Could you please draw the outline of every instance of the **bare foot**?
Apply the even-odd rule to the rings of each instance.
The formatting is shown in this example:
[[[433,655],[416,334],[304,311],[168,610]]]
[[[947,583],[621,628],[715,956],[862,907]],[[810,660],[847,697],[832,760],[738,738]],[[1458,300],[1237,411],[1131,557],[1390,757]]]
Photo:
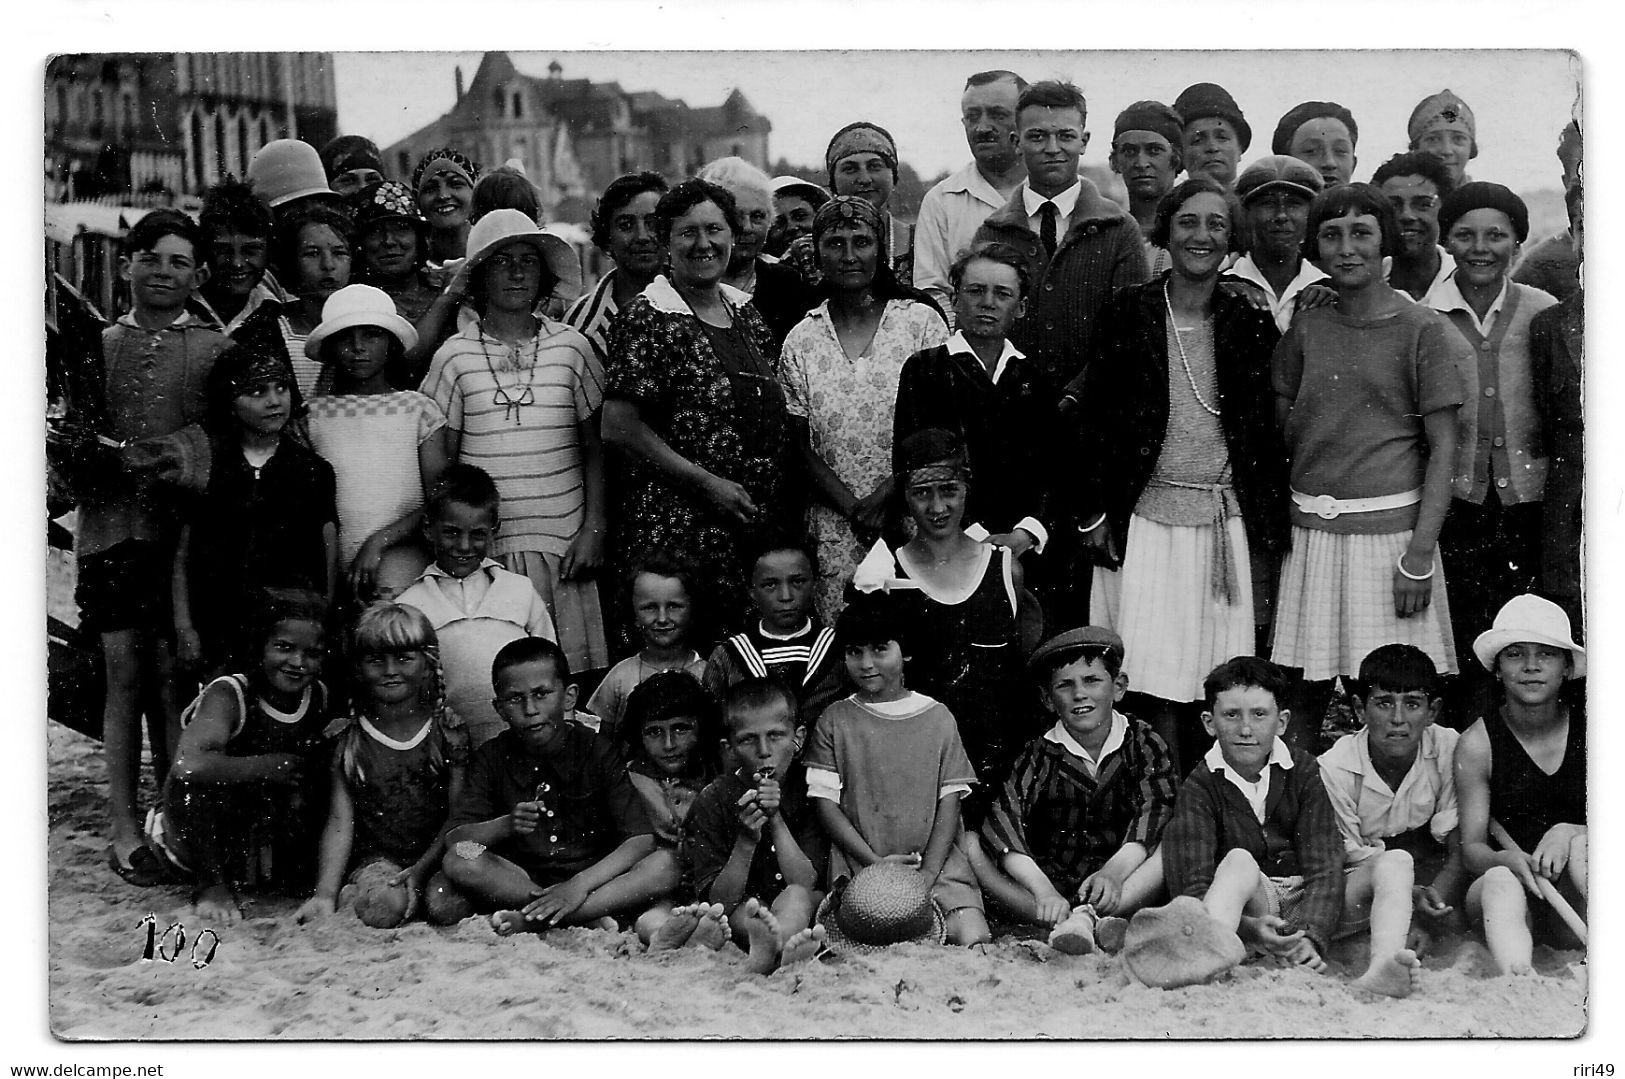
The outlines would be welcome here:
[[[587,924],[582,928],[596,929],[609,932],[619,932],[619,924],[614,917],[607,915]]]
[[[1049,945],[1056,950],[1071,955],[1083,955],[1092,952],[1095,946],[1094,938],[1096,918],[1092,911],[1085,907],[1078,907],[1064,920],[1055,926],[1048,939]]]
[[[785,942],[779,961],[781,967],[814,959],[824,945],[826,936],[825,927],[816,924],[810,928],[796,933]]]
[[[244,913],[234,892],[226,884],[216,884],[200,890],[194,897],[191,913],[202,923],[208,925],[232,924],[244,919]]]
[[[498,936],[508,936],[525,931],[530,927],[522,912],[513,910],[504,910],[493,913],[489,919],[491,927]]]
[[[779,965],[782,951],[777,920],[771,911],[754,898],[746,900],[740,911],[748,939],[748,953],[744,968],[753,973],[769,974]]]
[[[1115,916],[1100,917],[1095,926],[1095,942],[1105,953],[1114,955],[1122,950],[1128,926],[1127,919]]]
[[[1389,956],[1374,957],[1366,973],[1354,981],[1355,986],[1378,994],[1398,998],[1406,997],[1420,988],[1420,961],[1415,952],[1409,949],[1403,949]]]
[[[724,908],[721,904],[697,905],[700,912],[698,923],[689,939],[689,944],[700,946],[713,951],[719,950],[729,940],[731,935],[727,922]]]
[[[674,908],[667,920],[652,933],[647,947],[650,952],[673,950],[684,946],[694,934],[699,924],[700,918],[707,908],[703,905],[685,905]]]

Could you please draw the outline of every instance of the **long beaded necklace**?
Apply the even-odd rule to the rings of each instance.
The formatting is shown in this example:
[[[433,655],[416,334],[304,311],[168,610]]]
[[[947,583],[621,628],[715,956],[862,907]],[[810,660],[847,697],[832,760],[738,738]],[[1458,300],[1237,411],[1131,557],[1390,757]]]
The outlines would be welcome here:
[[[1203,396],[1198,387],[1190,366],[1181,334],[1182,332],[1178,325],[1169,295],[1167,282],[1164,281],[1163,291],[1168,312],[1169,321],[1175,332],[1175,339],[1184,372],[1194,396],[1203,409],[1215,417],[1220,416],[1220,410],[1209,403]]]
[[[534,404],[535,398],[533,386],[537,365],[534,357],[529,365],[522,366],[523,380],[513,388],[519,392],[516,397],[502,383],[497,373],[486,343],[485,335],[481,332],[479,344],[494,385],[494,403],[504,406],[504,422],[511,417],[516,425],[521,422],[520,411],[524,406]],[[515,345],[515,364],[521,363],[523,348]]]

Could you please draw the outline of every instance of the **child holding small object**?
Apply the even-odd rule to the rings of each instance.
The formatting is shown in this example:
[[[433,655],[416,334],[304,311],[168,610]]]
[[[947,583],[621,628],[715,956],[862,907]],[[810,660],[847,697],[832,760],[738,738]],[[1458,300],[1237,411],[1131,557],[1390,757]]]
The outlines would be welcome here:
[[[1482,924],[1488,948],[1503,974],[1529,973],[1536,938],[1567,948],[1584,941],[1587,892],[1586,741],[1584,713],[1561,700],[1565,681],[1585,674],[1586,652],[1572,640],[1569,620],[1558,605],[1529,594],[1509,600],[1498,613],[1493,626],[1474,640],[1474,656],[1498,679],[1505,698],[1499,711],[1486,715],[1461,735],[1454,762],[1460,807],[1462,858],[1468,872],[1477,875],[1465,896],[1469,917]],[[1489,846],[1491,837],[1499,840],[1500,851]]]
[[[1052,926],[1050,945],[1074,954],[1091,951],[1097,942],[1114,952],[1126,926],[1124,919],[1163,891],[1161,860],[1152,853],[1173,813],[1177,782],[1170,750],[1149,725],[1115,710],[1127,686],[1122,639],[1112,630],[1092,626],[1066,631],[1038,648],[1027,666],[1056,724],[1022,751],[980,830],[986,844],[1018,886],[1016,912],[1022,920]],[[984,878],[984,887],[1003,898]]]
[[[588,701],[584,712],[600,717],[602,734],[613,735],[623,720],[629,695],[642,683],[661,671],[680,670],[702,680],[706,670],[705,660],[690,644],[696,594],[693,574],[673,560],[657,554],[636,565],[630,575],[629,598],[633,621],[644,646],[638,653],[612,666]]]
[[[823,892],[819,891],[829,847],[807,798],[806,772],[795,760],[807,731],[798,723],[795,696],[780,682],[758,677],[738,683],[729,690],[723,709],[727,731],[725,742],[736,766],[707,786],[693,805],[684,829],[680,853],[686,884],[700,903],[721,904],[736,942],[748,950],[747,969],[766,974],[782,965],[813,958],[825,934],[812,924]],[[662,933],[656,933],[650,947],[662,947]]]
[[[675,890],[681,877],[674,850],[659,848],[645,809],[612,742],[567,719],[576,695],[567,660],[554,642],[534,637],[512,641],[495,656],[492,673],[497,705],[509,728],[475,751],[462,796],[453,804],[442,866],[448,878],[479,910],[492,911],[491,926],[500,935],[571,925],[605,927],[616,917],[638,915]]]
[[[808,793],[832,845],[830,878],[834,880],[880,861],[908,864],[932,884],[932,894],[946,913],[948,940],[959,945],[982,943],[990,937],[979,890],[969,860],[956,841],[960,833],[960,801],[977,779],[965,752],[953,714],[932,698],[904,688],[909,633],[891,595],[862,595],[844,609],[837,626],[848,674],[858,691],[825,709],[806,751]]]
[[[364,611],[355,625],[352,651],[365,700],[338,731],[332,762],[328,819],[321,839],[319,876],[314,896],[295,913],[300,922],[334,913],[346,892],[352,892],[356,915],[369,926],[390,929],[412,918],[421,906],[429,922],[452,925],[471,911],[439,871],[449,805],[460,795],[469,753],[468,737],[457,716],[446,707],[436,636],[426,617],[414,608],[381,603]]]
[[[487,555],[501,526],[500,497],[494,480],[480,468],[460,463],[449,465],[428,498],[423,523],[424,534],[434,554],[434,562],[396,600],[425,612],[439,637],[448,703],[465,723],[474,749],[500,732],[505,724],[492,702],[491,662],[502,646],[527,636],[554,639],[553,621],[547,607],[527,577],[507,570]]]
[[[177,756],[164,789],[162,809],[148,814],[146,843],[173,871],[194,881],[193,914],[206,924],[225,925],[244,917],[238,890],[246,884],[292,891],[308,888],[314,875],[316,840],[325,814],[323,765],[326,759],[323,732],[330,719],[326,687],[319,681],[325,650],[326,605],[320,596],[304,590],[265,592],[258,605],[238,671],[212,681],[184,712]]]
[[[1287,689],[1286,675],[1272,663],[1244,655],[1219,666],[1205,679],[1203,725],[1217,741],[1182,785],[1160,848],[1168,889],[1175,898],[1165,907],[1144,909],[1130,920],[1123,953],[1129,973],[1146,984],[1169,987],[1203,982],[1239,964],[1245,956],[1244,940],[1290,963],[1323,972],[1325,948],[1340,915],[1343,893],[1343,844],[1313,756],[1288,750],[1280,736],[1290,717],[1279,704]]]
[[[683,671],[666,671],[656,674],[634,689],[628,702],[626,718],[619,731],[626,757],[628,778],[643,801],[658,838],[675,846],[685,819],[697,796],[717,773],[717,749],[722,737],[718,728],[717,703],[693,676]]]
[[[1322,781],[1342,833],[1346,858],[1344,904],[1339,934],[1371,928],[1370,966],[1355,984],[1385,995],[1405,997],[1415,989],[1419,970],[1415,948],[1437,931],[1459,901],[1462,886],[1456,790],[1452,769],[1459,733],[1435,724],[1441,702],[1436,669],[1430,657],[1412,645],[1392,644],[1375,649],[1361,664],[1354,700],[1365,726],[1362,731],[1341,737],[1319,760]],[[1418,883],[1424,867],[1431,869],[1427,884]]]

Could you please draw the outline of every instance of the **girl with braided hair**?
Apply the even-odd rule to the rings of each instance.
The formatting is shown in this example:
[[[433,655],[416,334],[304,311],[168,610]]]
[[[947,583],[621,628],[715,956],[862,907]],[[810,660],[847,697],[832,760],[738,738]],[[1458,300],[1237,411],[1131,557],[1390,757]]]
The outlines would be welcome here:
[[[470,913],[467,903],[438,872],[449,805],[461,790],[470,744],[461,720],[447,705],[437,637],[427,617],[411,606],[383,603],[364,610],[351,633],[357,689],[350,716],[340,722],[333,745],[329,810],[320,845],[320,866],[315,895],[295,912],[300,923],[332,913],[352,899],[358,916],[370,926],[386,928],[402,924],[420,910],[435,924],[451,924]]]

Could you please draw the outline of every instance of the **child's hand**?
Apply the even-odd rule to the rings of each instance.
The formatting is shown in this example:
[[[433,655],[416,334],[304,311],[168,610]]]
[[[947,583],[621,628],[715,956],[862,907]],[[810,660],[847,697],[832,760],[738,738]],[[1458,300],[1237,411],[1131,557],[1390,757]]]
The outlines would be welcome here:
[[[1121,895],[1121,883],[1103,872],[1096,872],[1085,879],[1079,889],[1078,898],[1080,902],[1092,905],[1098,914],[1107,915],[1114,913],[1119,903]]]
[[[517,835],[527,835],[535,831],[539,826],[541,817],[540,804],[534,801],[517,802],[510,813],[510,820],[513,832]]]
[[[749,833],[753,839],[759,841],[768,822],[768,816],[761,804],[759,793],[753,789],[745,792],[737,802],[738,816],[742,829]]]
[[[576,535],[561,558],[560,577],[564,580],[572,580],[589,575],[603,564],[604,543],[602,530],[583,527]]]
[[[1550,880],[1558,880],[1568,864],[1572,842],[1579,830],[1577,826],[1560,823],[1549,829],[1542,838],[1532,854],[1535,871]]]
[[[589,894],[589,890],[573,877],[566,881],[541,889],[539,897],[524,907],[522,912],[527,920],[543,922],[549,925],[556,925],[580,907]]]
[[[761,808],[763,813],[770,819],[777,816],[781,802],[781,788],[776,778],[765,778],[756,786],[757,803]]]
[[[1327,968],[1327,963],[1309,939],[1299,934],[1301,938],[1288,950],[1280,954],[1283,959],[1290,963],[1308,968],[1318,973],[1324,973]]]
[[[1289,930],[1287,923],[1281,917],[1273,915],[1253,916],[1243,915],[1237,932],[1243,939],[1252,941],[1273,955],[1284,956],[1294,949],[1298,943],[1306,940],[1303,930]]]
[[[1415,885],[1413,889],[1413,909],[1417,915],[1430,919],[1442,918],[1450,913],[1453,908],[1444,902],[1433,885]]]
[[[176,660],[183,667],[193,667],[200,663],[202,658],[201,639],[194,627],[176,627]]]
[[[1035,895],[1036,907],[1035,921],[1045,925],[1055,926],[1071,915],[1072,905],[1056,891],[1050,890],[1047,894]]]
[[[421,904],[423,888],[423,874],[418,871],[417,867],[413,866],[394,875],[385,882],[388,887],[403,887],[407,890],[408,901],[403,920],[411,920],[416,914]]]
[[[262,771],[261,778],[265,781],[293,786],[297,786],[302,779],[303,758],[291,753],[269,753],[260,756]]]
[[[375,534],[365,541],[357,553],[351,565],[349,579],[354,594],[359,597],[370,598],[374,595],[377,574],[385,549],[379,534]]]
[[[294,914],[296,924],[306,924],[333,915],[336,910],[336,899],[332,897],[323,897],[318,895],[311,898],[299,907]]]
[[[1527,854],[1504,851],[1501,854],[1502,863],[1508,867],[1518,879],[1529,895],[1538,898],[1542,897],[1537,880],[1538,873],[1533,856]]]

